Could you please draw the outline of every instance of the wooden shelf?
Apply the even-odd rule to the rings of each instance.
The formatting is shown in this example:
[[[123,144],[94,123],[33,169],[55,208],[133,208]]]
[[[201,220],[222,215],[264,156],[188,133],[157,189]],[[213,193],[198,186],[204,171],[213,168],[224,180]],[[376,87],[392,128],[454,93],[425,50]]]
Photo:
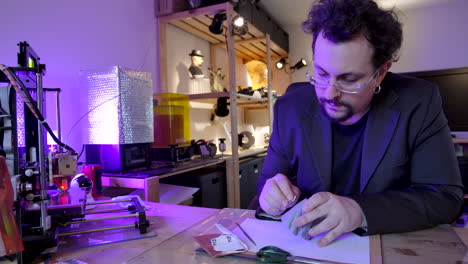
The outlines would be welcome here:
[[[453,138],[453,143],[456,144],[468,144],[468,138]]]
[[[239,150],[239,155],[238,153],[239,159],[248,157],[252,156],[256,156],[267,152],[267,148],[265,147],[256,147],[258,148],[253,148],[245,150]],[[226,152],[222,155],[224,159],[229,158],[231,157],[232,153]],[[218,155],[219,157],[219,154]]]
[[[251,156],[255,156],[261,154],[266,153],[267,149],[268,148],[261,147],[263,148],[256,148],[245,150],[240,150],[239,153],[239,158],[243,158]]]
[[[230,3],[223,3],[221,4],[200,8],[194,11],[185,11],[171,14],[159,17],[160,21],[179,28],[187,32],[207,41],[215,47],[221,47],[227,50],[226,39],[224,34],[217,35],[210,32],[208,28],[211,25],[214,15],[226,9],[226,5]],[[235,55],[247,61],[258,60],[266,62],[267,58],[267,42],[265,34],[249,23],[248,28],[249,32],[244,35],[234,35],[235,51]],[[288,57],[288,52],[272,41],[271,42],[271,57],[276,58]],[[225,32],[227,29],[227,25],[225,20],[223,24]]]
[[[209,103],[216,103],[216,99],[218,98],[225,97],[229,97],[229,93],[227,92],[212,92],[214,93],[193,94],[189,95],[189,100],[190,100]],[[249,95],[241,94],[237,94],[238,104],[242,104],[261,103],[268,103],[268,99],[266,98],[257,98]]]

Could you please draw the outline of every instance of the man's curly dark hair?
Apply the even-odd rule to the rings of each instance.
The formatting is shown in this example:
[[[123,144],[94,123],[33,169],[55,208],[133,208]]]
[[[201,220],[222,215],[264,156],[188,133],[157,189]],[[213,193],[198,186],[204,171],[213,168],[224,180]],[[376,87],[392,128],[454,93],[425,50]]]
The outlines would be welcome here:
[[[386,10],[380,9],[374,1],[370,0],[317,0],[310,11],[307,20],[303,22],[302,29],[307,33],[312,33],[313,37],[312,49],[315,50],[315,43],[318,36],[322,31],[324,37],[333,42],[338,43],[348,41],[362,33],[374,48],[373,61],[374,67],[377,68],[388,60],[397,61],[397,54],[402,42],[402,27],[394,10]]]

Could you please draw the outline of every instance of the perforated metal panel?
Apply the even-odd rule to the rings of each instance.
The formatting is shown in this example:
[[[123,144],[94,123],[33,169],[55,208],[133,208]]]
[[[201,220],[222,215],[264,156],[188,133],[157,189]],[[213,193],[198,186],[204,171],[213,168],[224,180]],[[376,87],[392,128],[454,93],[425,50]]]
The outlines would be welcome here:
[[[91,144],[123,144],[146,143],[153,142],[153,107],[152,96],[153,92],[152,83],[152,78],[150,73],[136,71],[116,66],[95,70],[86,70],[80,72],[80,83],[88,90],[88,125],[85,130],[86,139],[86,143]]]

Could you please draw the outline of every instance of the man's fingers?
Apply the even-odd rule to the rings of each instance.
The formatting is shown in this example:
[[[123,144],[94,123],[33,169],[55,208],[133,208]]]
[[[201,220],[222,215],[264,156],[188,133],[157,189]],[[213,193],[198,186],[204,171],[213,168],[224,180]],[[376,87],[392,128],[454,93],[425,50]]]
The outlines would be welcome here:
[[[319,247],[323,247],[328,245],[332,242],[336,240],[336,238],[342,234],[343,234],[342,230],[341,232],[339,226],[336,227],[328,232],[328,233],[317,242],[317,244]]]
[[[285,175],[278,173],[273,177],[267,180],[260,195],[259,201],[262,209],[271,214],[279,214],[283,212],[288,208],[296,204],[299,198],[301,193],[299,189],[291,183]]]
[[[314,210],[316,208],[325,203],[331,198],[332,194],[328,192],[318,192],[320,193],[316,193],[309,198],[305,203],[303,207],[303,211],[305,212],[309,212]]]
[[[287,201],[280,189],[277,185],[276,181],[272,178],[266,182],[261,194],[260,200],[260,204],[265,211],[270,214],[276,215],[282,213],[287,207]]]
[[[303,226],[315,220],[325,216],[327,215],[326,209],[324,206],[320,206],[309,212],[304,212],[304,214],[296,219],[295,222],[295,224],[299,227]]]
[[[323,233],[327,232],[330,230],[332,230],[338,226],[339,222],[336,218],[330,218],[324,217],[326,218],[321,217],[323,218],[317,218],[314,222],[315,225],[311,227],[308,231],[309,236],[316,236]]]
[[[275,203],[281,210],[285,210],[286,209],[288,204],[288,200],[286,196],[284,194],[281,187],[277,184],[276,180],[272,180],[271,183],[271,190],[269,193],[275,201]]]
[[[291,201],[294,200],[294,194],[292,188],[293,186],[289,180],[285,175],[281,174],[277,174],[274,178],[275,181],[277,185],[281,191],[283,195],[287,201]]]
[[[301,192],[298,187],[297,187],[293,185],[292,186],[292,191],[294,195],[292,202],[294,204],[296,204],[299,199],[301,195]]]

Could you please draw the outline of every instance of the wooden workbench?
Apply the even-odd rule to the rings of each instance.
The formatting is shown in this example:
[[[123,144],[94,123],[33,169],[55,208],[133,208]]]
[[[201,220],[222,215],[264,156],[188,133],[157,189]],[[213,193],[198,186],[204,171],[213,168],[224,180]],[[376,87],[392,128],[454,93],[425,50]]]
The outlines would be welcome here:
[[[157,237],[130,241],[62,252],[52,255],[52,261],[63,260],[73,258],[89,263],[203,263],[207,264],[216,263],[253,263],[250,261],[233,257],[213,258],[206,254],[194,251],[200,246],[191,238],[197,235],[215,231],[214,223],[220,223],[231,228],[236,221],[241,221],[248,217],[253,217],[253,211],[247,210],[226,208],[221,210],[173,205],[158,204],[150,203],[154,206],[148,214],[151,221],[156,223],[149,228],[159,235]],[[371,251],[376,255],[370,258],[372,264],[385,263],[463,263],[468,260],[465,256],[467,249],[462,240],[468,240],[468,229],[461,229],[448,226],[441,226],[430,229],[399,234],[388,234],[376,237],[381,239],[371,239]],[[376,246],[382,249],[377,251]],[[378,258],[380,252],[381,259]]]
[[[103,264],[104,263],[114,264],[119,263],[125,263],[149,250],[153,249],[165,241],[182,232],[188,228],[201,222],[207,218],[217,213],[219,209],[204,208],[187,206],[152,203],[147,203],[153,208],[146,212],[147,218],[151,223],[148,230],[153,232],[158,236],[148,238],[117,243],[90,247],[72,250],[56,253],[52,256],[54,261],[58,260],[77,259],[90,264],[95,263]]]

